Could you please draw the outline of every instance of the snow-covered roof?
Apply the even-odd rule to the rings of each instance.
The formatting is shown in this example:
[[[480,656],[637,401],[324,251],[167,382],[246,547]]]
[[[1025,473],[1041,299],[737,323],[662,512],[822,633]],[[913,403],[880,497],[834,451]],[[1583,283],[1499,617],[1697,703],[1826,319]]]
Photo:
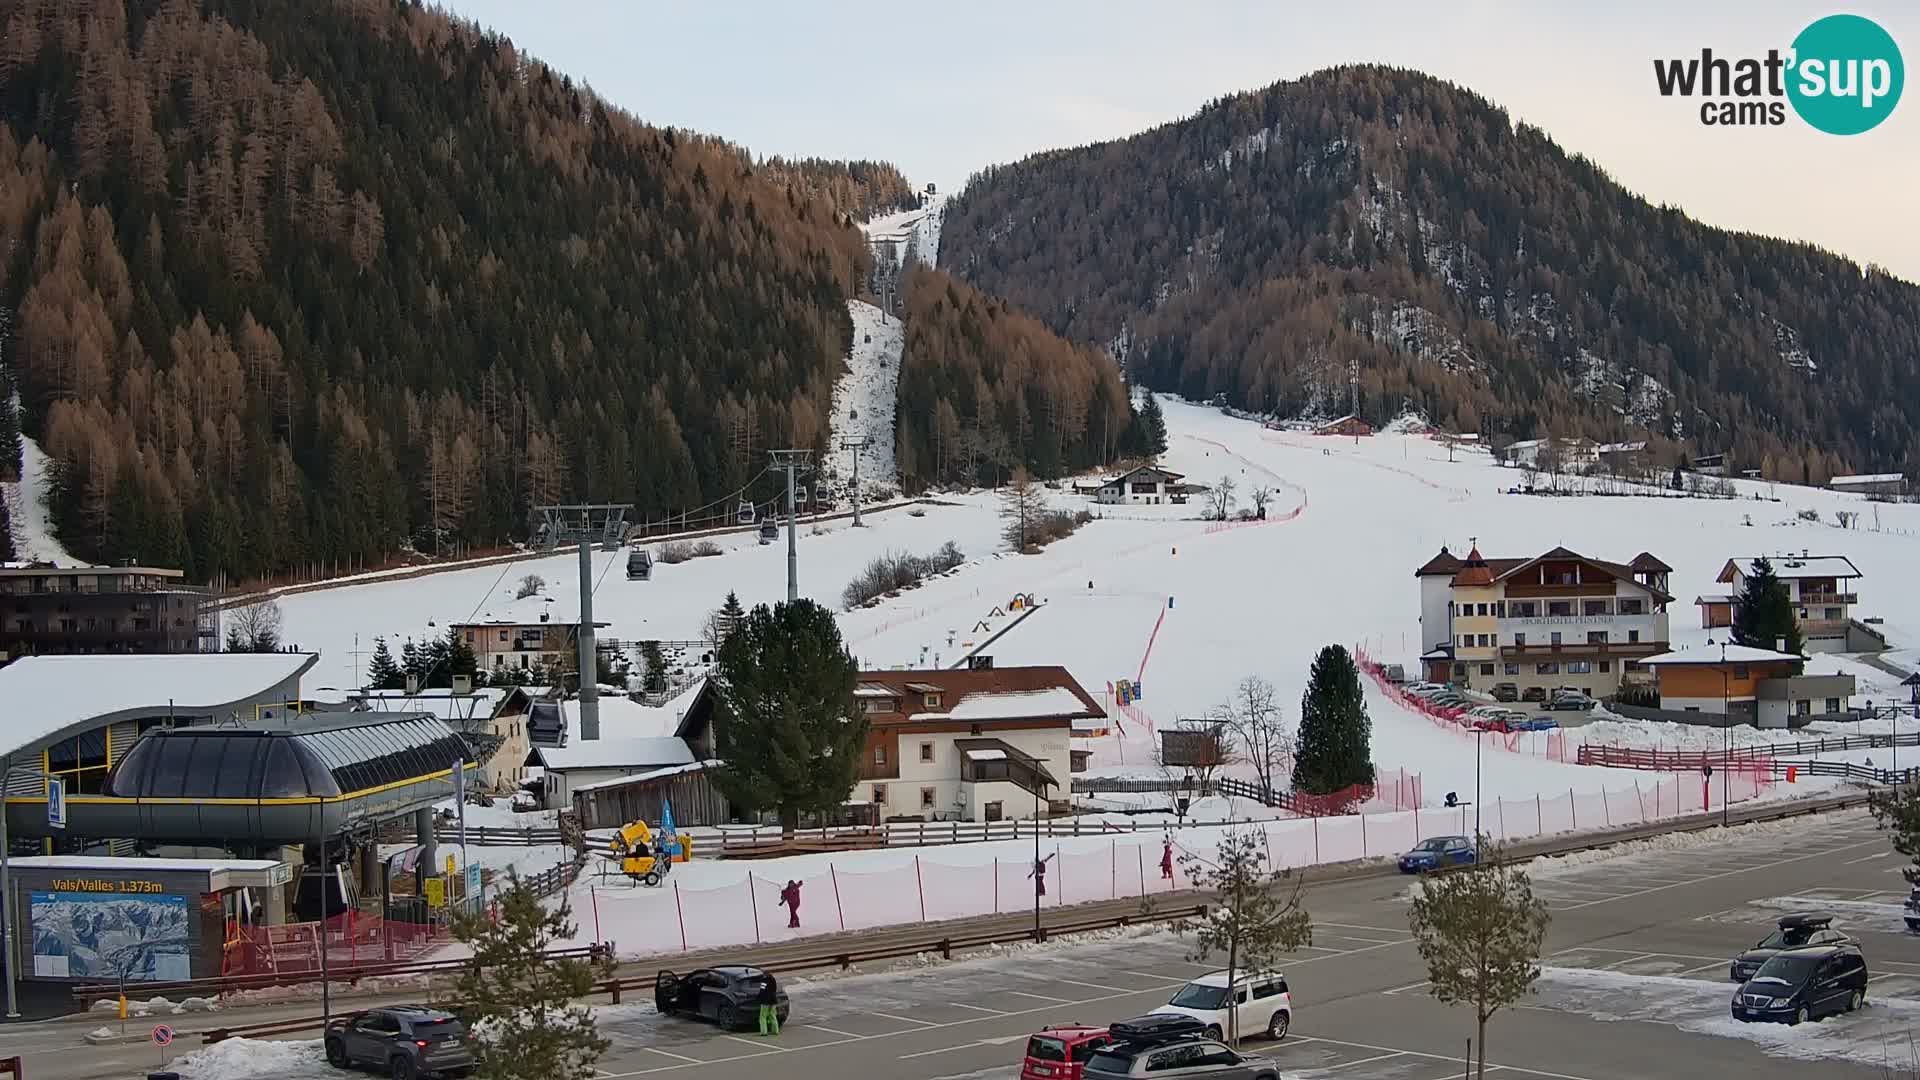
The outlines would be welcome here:
[[[1646,440],[1601,444],[1596,449],[1598,453],[1629,453],[1643,451],[1647,445]]]
[[[1830,486],[1881,484],[1896,483],[1902,481],[1905,477],[1900,473],[1885,473],[1881,474],[1867,474],[1831,477]]]
[[[1638,662],[1651,666],[1718,665],[1723,662],[1740,664],[1769,662],[1798,661],[1805,658],[1797,654],[1741,645],[1729,644],[1724,647],[1724,654],[1720,645],[1707,645],[1694,648],[1685,648],[1649,657]]]
[[[890,688],[875,684],[862,683],[856,686],[854,693],[854,697],[861,697],[874,698],[895,696],[895,691]]]
[[[950,710],[951,718],[958,720],[1009,719],[1036,717],[1076,716],[1086,712],[1086,706],[1073,691],[1065,687],[1054,687],[1042,690],[981,693],[969,694]]]
[[[1007,756],[1005,750],[993,749],[970,749],[963,752],[970,760],[980,761],[997,760],[1006,760]]]
[[[318,653],[223,653],[215,654],[102,654],[23,657],[0,669],[0,698],[13,707],[0,726],[0,753],[33,749],[78,727],[106,723],[123,713],[173,710],[179,714],[225,716],[227,712],[304,673],[318,661]]]
[[[541,766],[554,771],[601,768],[667,767],[693,763],[695,757],[684,739],[669,737],[624,738],[574,741],[565,747],[534,747],[533,755]]]
[[[490,719],[508,695],[509,689],[500,687],[485,687],[460,696],[448,690],[425,690],[410,696],[404,691],[372,691],[356,695],[356,699],[373,711],[431,714],[443,720]]]
[[[109,872],[123,871],[180,872],[203,872],[223,870],[260,871],[280,864],[277,860],[255,859],[117,857],[77,855],[15,857],[9,860],[10,867],[17,868]]]
[[[690,773],[698,772],[722,764],[717,760],[708,760],[650,770],[573,787],[569,790],[576,792],[586,792],[636,783],[657,780]]]
[[[1820,556],[1780,554],[1766,557],[1771,562],[1775,575],[1782,579],[1817,578],[1855,578],[1863,576],[1847,556]],[[1743,576],[1751,574],[1755,557],[1741,557],[1730,561],[1730,568]],[[1724,570],[1719,580],[1730,581],[1732,575]]]
[[[1707,604],[1730,604],[1734,602],[1734,596],[1727,594],[1704,594],[1696,597],[1695,605]]]

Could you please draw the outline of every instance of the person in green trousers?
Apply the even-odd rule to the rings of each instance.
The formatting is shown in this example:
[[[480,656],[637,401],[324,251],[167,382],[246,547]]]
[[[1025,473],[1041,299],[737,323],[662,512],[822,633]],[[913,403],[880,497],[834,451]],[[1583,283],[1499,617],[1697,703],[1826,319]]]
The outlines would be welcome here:
[[[761,1036],[778,1036],[780,1032],[780,1024],[777,1008],[777,995],[775,981],[772,976],[767,975],[758,996],[758,1010],[759,1032]]]

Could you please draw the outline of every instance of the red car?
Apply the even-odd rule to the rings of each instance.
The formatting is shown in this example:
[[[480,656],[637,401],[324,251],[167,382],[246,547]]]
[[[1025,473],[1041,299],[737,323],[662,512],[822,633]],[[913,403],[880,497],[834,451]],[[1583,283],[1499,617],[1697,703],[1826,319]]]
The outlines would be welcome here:
[[[1048,1027],[1030,1036],[1019,1080],[1081,1080],[1085,1064],[1094,1052],[1111,1044],[1112,1037],[1108,1028],[1074,1024],[1067,1024]]]

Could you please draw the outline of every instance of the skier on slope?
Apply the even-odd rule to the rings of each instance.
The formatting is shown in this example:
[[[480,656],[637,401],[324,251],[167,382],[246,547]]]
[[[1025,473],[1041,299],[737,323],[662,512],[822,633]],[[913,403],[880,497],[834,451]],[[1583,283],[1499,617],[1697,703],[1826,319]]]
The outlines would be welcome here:
[[[798,914],[800,899],[801,882],[790,879],[780,893],[779,904],[788,908],[790,917],[789,928],[800,928]]]

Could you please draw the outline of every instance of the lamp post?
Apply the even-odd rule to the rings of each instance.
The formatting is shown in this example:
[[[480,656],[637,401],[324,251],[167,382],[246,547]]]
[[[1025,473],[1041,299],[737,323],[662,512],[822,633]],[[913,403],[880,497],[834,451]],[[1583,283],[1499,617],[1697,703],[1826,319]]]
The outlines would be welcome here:
[[[1920,670],[1916,670],[1907,677],[1902,683],[1910,688],[1910,700],[1916,721],[1920,721]],[[1896,706],[1894,710],[1894,719],[1892,726],[1896,740],[1894,748],[1896,771],[1897,776],[1897,719],[1898,711]]]
[[[1474,841],[1476,854],[1481,841],[1481,763],[1483,738],[1487,731],[1484,727],[1475,730],[1476,739],[1474,814]]]
[[[1730,712],[1730,690],[1729,673],[1726,660],[1726,641],[1717,642],[1720,649],[1720,663],[1719,667],[1723,682],[1723,707],[1722,716],[1723,738],[1723,761],[1722,765],[1723,789],[1723,827],[1730,825],[1730,736],[1732,719]],[[1708,644],[1716,644],[1710,638]]]

